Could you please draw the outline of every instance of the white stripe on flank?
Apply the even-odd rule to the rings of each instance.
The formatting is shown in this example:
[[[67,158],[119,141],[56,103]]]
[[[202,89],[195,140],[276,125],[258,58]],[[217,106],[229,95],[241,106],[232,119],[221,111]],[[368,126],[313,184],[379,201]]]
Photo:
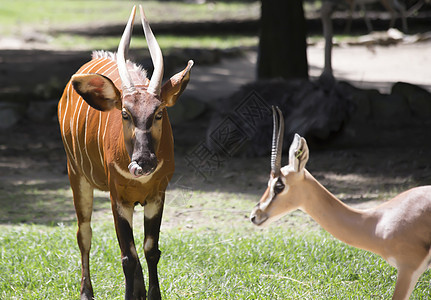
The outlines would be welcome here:
[[[88,106],[85,119],[85,123],[84,138],[84,147],[87,158],[90,165],[90,174],[93,184],[97,186],[97,184],[94,178],[93,169],[93,165],[90,157],[88,152],[87,139],[88,118],[88,117],[90,109],[90,106]]]
[[[103,132],[102,143],[104,144],[105,137],[107,129],[107,127],[109,120],[110,113],[108,111],[105,123],[104,134]]]
[[[78,136],[76,135],[75,137],[73,134],[74,123],[77,110],[77,106],[80,100],[82,101],[81,104],[82,105],[83,100],[78,94],[78,97],[75,103],[71,104],[73,103],[69,104],[75,106],[75,108],[72,119],[71,117],[70,120],[70,132],[72,140],[73,149],[73,153],[75,157],[75,160],[77,160],[76,153],[76,143],[73,141],[78,140]],[[85,72],[96,64],[97,61],[92,61],[94,62],[90,62],[89,65],[82,70],[77,72],[76,74],[81,74]]]
[[[61,126],[62,126],[62,137],[64,145],[65,145],[66,151],[70,160],[73,160],[72,152],[71,151],[66,137],[64,133],[65,131],[65,120],[67,113],[67,112],[69,105],[69,101],[71,90],[71,83],[69,82],[67,86],[65,111],[64,110],[63,118]],[[69,164],[73,173],[76,174],[76,172],[74,169],[72,164]],[[62,110],[61,105],[63,101],[60,101],[60,108],[59,106],[60,116],[62,112]]]
[[[89,117],[90,106],[87,107],[87,111],[85,117],[85,124],[81,123],[83,115],[82,109],[85,100],[74,91],[70,80],[66,87],[67,91],[66,96],[65,103],[60,103],[59,111],[63,114],[61,120],[62,136],[68,155],[72,161],[71,166],[73,173],[77,174],[76,166],[80,165],[81,169],[84,170],[84,158],[85,154],[90,166],[90,170],[88,179],[95,185],[97,185],[94,175],[95,170],[94,161],[91,162],[89,150],[87,144],[89,125],[88,119]],[[104,58],[99,58],[91,61],[82,69],[75,73],[78,74],[95,73],[102,72],[107,78],[117,71],[117,65],[115,61],[108,61]],[[102,127],[103,120],[102,119],[103,114],[99,111],[99,119],[97,133],[97,145],[101,164],[104,165],[104,152],[102,148],[104,143],[109,121],[109,112],[106,116],[104,130]],[[71,142],[70,144],[66,137],[67,133],[66,122],[69,122]],[[80,126],[85,125],[83,141],[80,140]]]
[[[111,61],[104,62],[100,68],[99,65],[102,61],[103,63],[103,58],[101,62],[100,60],[97,64],[93,65],[91,69],[92,69],[96,67],[99,67],[94,73],[98,73],[109,64],[112,64],[105,72],[115,66],[115,63]],[[102,165],[103,167],[103,162],[100,145],[100,137],[101,117],[101,111],[99,111],[99,123],[97,139],[99,155],[100,155]],[[93,182],[93,183],[97,185],[93,174],[93,167],[88,152],[86,145],[85,145],[85,148],[88,159],[90,164],[90,168],[91,178]],[[88,119],[88,114],[90,107],[89,105],[86,116],[85,141],[85,144],[86,144],[87,125]]]
[[[103,112],[99,111],[99,122],[97,136],[97,142],[99,154],[102,166],[104,166],[104,163],[101,151],[100,142],[100,133],[102,117],[102,113]]]
[[[78,99],[81,99],[80,105],[79,107],[78,114],[76,122],[76,141],[78,150],[79,150],[81,162],[81,170],[84,170],[83,163],[83,158],[81,149],[80,145],[78,132],[79,126],[79,120],[78,120],[80,116],[81,112],[82,106],[84,102],[80,96]],[[76,152],[75,155],[76,157]],[[76,158],[77,160],[77,157]]]
[[[102,144],[104,144],[105,137],[107,129],[107,128],[109,121],[110,112],[108,112],[107,115],[105,122],[105,126],[102,138]],[[111,72],[104,75],[104,76],[108,77],[112,75],[117,69],[117,68],[114,68],[114,69],[110,71]],[[99,149],[100,157],[103,165],[103,158],[101,153],[101,149],[99,145]],[[110,68],[114,66],[115,67],[118,65],[115,62]],[[106,70],[105,73],[107,72]],[[114,82],[115,84],[115,79]],[[98,140],[99,142],[99,137]]]

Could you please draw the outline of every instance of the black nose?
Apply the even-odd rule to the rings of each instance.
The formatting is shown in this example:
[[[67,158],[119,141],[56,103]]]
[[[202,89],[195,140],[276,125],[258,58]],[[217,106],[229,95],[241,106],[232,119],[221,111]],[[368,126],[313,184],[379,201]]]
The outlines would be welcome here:
[[[142,174],[139,175],[148,175],[150,174],[156,169],[157,165],[157,158],[155,154],[151,153],[142,158],[137,160],[138,165],[142,168]]]
[[[252,216],[250,219],[251,222],[254,223],[255,223],[256,217],[257,216]]]

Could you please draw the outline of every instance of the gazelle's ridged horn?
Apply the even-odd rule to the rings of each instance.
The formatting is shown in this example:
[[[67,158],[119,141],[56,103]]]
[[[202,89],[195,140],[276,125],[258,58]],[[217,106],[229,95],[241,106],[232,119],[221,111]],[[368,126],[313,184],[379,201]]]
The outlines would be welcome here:
[[[153,74],[150,81],[147,91],[160,96],[161,91],[161,87],[163,76],[164,71],[163,60],[163,56],[161,50],[153,33],[147,20],[143,9],[141,5],[139,5],[142,24],[144,32],[150,53],[154,68]]]
[[[128,72],[126,64],[126,58],[129,48],[133,27],[134,19],[136,12],[136,6],[134,6],[125,29],[122,36],[118,49],[117,54],[117,63],[119,74],[122,84],[123,93],[129,93],[134,92],[135,88],[130,75]]]
[[[273,133],[272,142],[271,165],[271,171],[274,177],[278,177],[280,174],[281,165],[282,151],[284,132],[284,120],[283,115],[279,108],[272,106],[273,114]]]

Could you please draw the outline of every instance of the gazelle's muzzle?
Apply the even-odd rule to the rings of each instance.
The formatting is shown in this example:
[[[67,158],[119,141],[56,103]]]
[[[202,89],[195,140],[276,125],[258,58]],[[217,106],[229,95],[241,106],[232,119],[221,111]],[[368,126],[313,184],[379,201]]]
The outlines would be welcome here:
[[[260,203],[258,203],[253,210],[250,217],[250,221],[254,224],[258,226],[262,225],[268,218],[268,215],[260,209],[259,204]]]

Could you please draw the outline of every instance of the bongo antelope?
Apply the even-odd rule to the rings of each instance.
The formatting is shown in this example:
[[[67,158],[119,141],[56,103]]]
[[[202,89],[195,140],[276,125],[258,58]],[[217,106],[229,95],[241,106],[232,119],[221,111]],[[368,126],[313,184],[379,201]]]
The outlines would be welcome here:
[[[134,6],[119,45],[117,54],[102,51],[94,52],[92,60],[81,67],[66,86],[58,105],[58,118],[67,159],[68,173],[72,190],[78,223],[77,239],[81,255],[82,272],[81,283],[81,299],[93,299],[93,290],[90,277],[89,255],[92,235],[91,222],[94,188],[109,191],[117,236],[121,252],[121,259],[125,280],[125,299],[145,299],[147,295],[141,266],[135,246],[132,227],[134,206],[139,204],[144,206],[144,249],[149,275],[148,299],[161,299],[157,270],[160,253],[158,246],[159,234],[166,188],[174,172],[174,155],[172,131],[166,108],[174,105],[188,83],[193,62],[189,61],[188,66],[182,71],[172,77],[162,87],[163,71],[163,60],[162,53],[141,7],[140,12],[144,31],[154,66],[154,71],[151,80],[147,79],[145,70],[130,61],[126,61],[136,9]]]
[[[274,116],[274,125],[271,164],[271,172],[266,191],[251,213],[251,221],[256,225],[260,226],[268,224],[294,210],[299,209],[307,213],[326,230],[336,238],[350,245],[373,252],[383,257],[388,263],[397,268],[398,275],[392,300],[408,299],[419,277],[430,266],[431,252],[431,186],[416,187],[400,194],[394,198],[372,209],[360,210],[347,206],[322,186],[305,168],[310,154],[305,139],[296,134],[290,147],[289,154],[289,164],[281,169],[281,152],[283,139],[284,123],[282,114],[278,108],[273,110]]]

